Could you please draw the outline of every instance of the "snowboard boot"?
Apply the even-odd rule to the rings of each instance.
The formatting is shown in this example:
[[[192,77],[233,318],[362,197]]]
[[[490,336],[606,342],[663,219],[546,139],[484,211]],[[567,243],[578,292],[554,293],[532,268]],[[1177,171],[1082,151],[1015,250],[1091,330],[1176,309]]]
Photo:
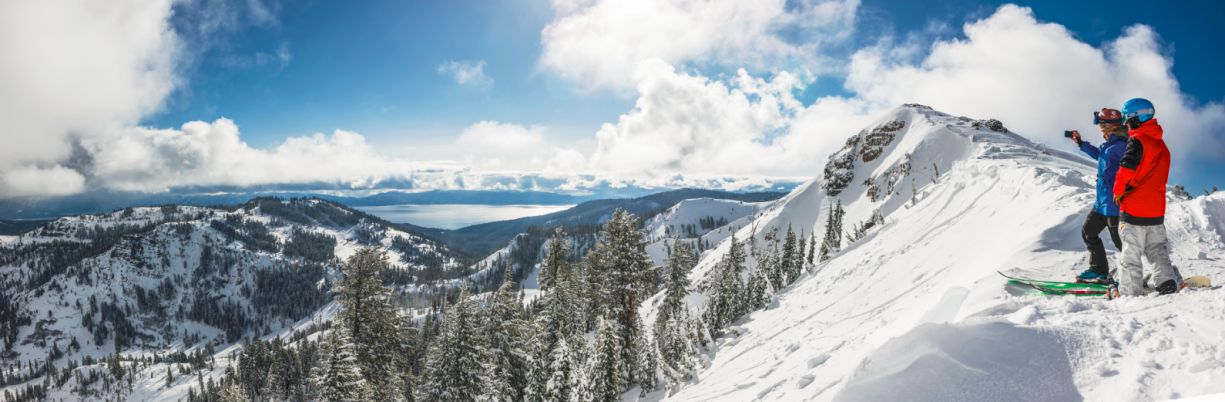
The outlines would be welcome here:
[[[1107,275],[1100,274],[1091,269],[1089,269],[1079,274],[1076,278],[1076,283],[1103,284],[1109,284],[1109,280]]]
[[[1174,280],[1171,279],[1164,282],[1156,287],[1157,293],[1163,295],[1170,294],[1178,292],[1179,288],[1178,283]]]

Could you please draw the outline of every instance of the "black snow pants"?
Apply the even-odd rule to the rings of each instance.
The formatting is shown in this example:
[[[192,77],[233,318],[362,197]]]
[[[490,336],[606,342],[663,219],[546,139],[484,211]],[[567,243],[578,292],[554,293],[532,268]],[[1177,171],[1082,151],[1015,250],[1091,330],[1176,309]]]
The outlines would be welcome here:
[[[1082,237],[1090,254],[1090,269],[1103,276],[1107,276],[1109,272],[1109,264],[1100,234],[1102,230],[1108,228],[1112,241],[1118,250],[1122,249],[1122,244],[1119,233],[1119,216],[1105,216],[1095,211],[1090,211],[1082,227]]]

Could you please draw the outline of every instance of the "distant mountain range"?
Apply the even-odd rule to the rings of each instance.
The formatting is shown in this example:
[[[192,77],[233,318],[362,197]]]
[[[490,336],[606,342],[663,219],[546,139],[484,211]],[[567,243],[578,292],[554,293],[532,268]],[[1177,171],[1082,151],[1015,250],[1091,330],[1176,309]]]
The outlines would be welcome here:
[[[487,255],[504,246],[517,235],[528,231],[529,227],[551,227],[601,224],[607,220],[615,209],[621,208],[633,213],[644,221],[686,199],[704,198],[723,199],[750,202],[770,201],[778,199],[787,194],[782,192],[770,192],[736,193],[724,191],[697,189],[680,189],[635,198],[594,200],[583,202],[569,209],[544,215],[480,224],[453,230],[447,230],[421,227],[409,224],[399,224],[409,229],[429,235],[444,242],[469,255],[481,256]]]
[[[594,200],[642,197],[662,190],[631,187],[612,192],[606,191],[575,195],[544,191],[476,190],[434,190],[417,192],[389,191],[375,194],[351,192],[325,191],[272,191],[135,193],[131,192],[94,192],[61,197],[0,199],[0,219],[13,220],[50,219],[66,216],[110,212],[121,208],[166,205],[214,206],[241,204],[256,197],[299,198],[319,198],[337,202],[352,207],[364,207],[411,204],[426,205],[449,204],[502,205],[532,204],[537,205],[571,205]],[[779,191],[789,191],[795,184],[778,184]],[[0,234],[9,231],[0,225]]]
[[[256,197],[301,198],[313,197],[334,201],[350,206],[374,206],[412,204],[470,204],[493,205],[533,204],[554,205],[567,205],[595,199],[597,196],[578,196],[545,192],[523,191],[507,191],[438,190],[421,192],[407,192],[393,191],[365,196],[349,196],[308,192],[254,192],[191,194],[165,193],[95,193],[43,199],[14,199],[0,200],[0,217],[7,219],[46,219],[64,216],[109,212],[120,208],[165,205],[211,206],[241,204]]]

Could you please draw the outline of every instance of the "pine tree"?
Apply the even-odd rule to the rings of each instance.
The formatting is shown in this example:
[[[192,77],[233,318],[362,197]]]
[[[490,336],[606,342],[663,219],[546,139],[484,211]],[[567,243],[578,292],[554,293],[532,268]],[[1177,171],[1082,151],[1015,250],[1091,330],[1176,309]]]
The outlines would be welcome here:
[[[219,397],[219,402],[246,402],[250,401],[242,387],[238,385],[236,381],[229,381],[221,390]]]
[[[815,261],[816,255],[816,241],[815,230],[813,235],[809,237],[809,243],[806,261],[809,265],[813,265]]]
[[[380,400],[394,399],[399,392],[400,372],[408,367],[401,359],[404,354],[397,352],[401,343],[398,337],[400,330],[397,314],[389,299],[390,289],[383,286],[381,272],[388,269],[387,255],[380,250],[371,248],[360,249],[342,265],[343,276],[339,284],[339,301],[345,308],[340,317],[354,342],[359,365],[364,378],[369,382],[374,398]]]
[[[362,401],[370,398],[368,386],[361,374],[352,340],[344,326],[337,326],[332,329],[327,340],[327,356],[318,387],[321,401]]]
[[[620,356],[623,346],[616,331],[614,323],[610,320],[602,318],[598,322],[598,333],[593,358],[592,368],[589,374],[589,388],[586,395],[591,401],[602,402],[611,402],[620,401],[622,390]]]
[[[482,363],[486,358],[485,342],[479,334],[480,322],[475,310],[474,301],[469,298],[467,292],[469,285],[465,282],[461,287],[463,291],[458,302],[449,309],[443,321],[441,330],[428,352],[422,380],[417,389],[419,399],[425,401],[472,401],[482,394],[482,377],[484,373]]]
[[[488,343],[488,356],[484,380],[482,400],[493,402],[523,400],[528,380],[527,375],[530,365],[524,340],[529,334],[530,329],[521,303],[517,299],[516,285],[509,281],[504,281],[502,287],[491,295],[488,306],[485,310],[485,324]]]
[[[578,277],[574,264],[568,263],[568,252],[566,247],[550,247],[545,259],[554,262],[552,285],[540,298],[537,304],[539,312],[533,324],[532,336],[530,346],[525,348],[531,355],[528,373],[525,379],[527,389],[525,393],[528,400],[535,401],[543,401],[548,389],[548,382],[553,370],[552,353],[557,343],[577,334],[585,332],[585,323],[581,313],[583,305],[580,301],[580,289],[583,285]]]
[[[413,365],[419,350],[422,346],[421,333],[415,325],[411,316],[403,316],[398,319],[398,338],[397,348],[390,352],[400,354],[395,360],[398,366],[396,369],[398,376],[396,383],[396,389],[400,400],[413,402],[416,379],[413,373]]]
[[[690,282],[688,276],[697,262],[697,256],[689,245],[676,239],[673,243],[672,252],[667,261],[668,277],[664,299],[657,313],[654,328],[654,339],[662,359],[664,372],[675,381],[687,380],[690,369],[691,351],[688,347],[687,332],[684,327],[688,319],[688,309],[684,300],[688,296]]]
[[[830,209],[827,221],[825,236],[820,251],[820,261],[824,261],[828,259],[829,255],[839,250],[841,245],[842,231],[843,229],[842,218],[845,212],[842,209],[840,200],[838,200],[834,207]]]
[[[542,400],[563,402],[572,400],[578,378],[575,368],[576,362],[570,348],[569,341],[563,340],[556,343],[551,353],[550,359],[551,363],[547,385]]]
[[[807,241],[802,235],[797,240],[796,252],[792,255],[794,260],[792,263],[793,269],[793,274],[792,283],[804,272],[805,263],[804,245]]]
[[[785,275],[781,265],[780,249],[778,245],[777,236],[769,244],[767,250],[763,252],[763,256],[759,265],[764,268],[771,289],[780,289],[785,286]]]
[[[659,370],[658,361],[658,349],[655,342],[650,338],[646,332],[642,332],[637,343],[637,358],[640,372],[639,375],[638,384],[641,390],[641,395],[644,396],[648,393],[655,390],[658,384],[658,374]]]
[[[675,238],[672,247],[673,251],[666,263],[668,274],[665,297],[656,317],[656,326],[662,325],[680,314],[686,307],[684,299],[688,294],[690,282],[688,276],[690,272],[697,264],[697,257],[690,246]]]
[[[795,234],[791,226],[789,225],[786,233],[780,262],[780,266],[784,276],[784,286],[788,285],[794,281],[798,275],[799,270],[795,265],[795,256],[797,251]]]
[[[746,286],[747,298],[750,312],[764,308],[767,304],[773,292],[772,288],[765,272],[769,269],[760,265],[753,273],[749,282]]]
[[[547,249],[548,251],[545,257],[541,262],[538,276],[540,290],[549,290],[555,283],[559,271],[563,271],[569,269],[568,252],[568,247],[565,237],[565,232],[560,226],[554,230],[554,235],[548,244]]]
[[[743,245],[733,235],[729,250],[717,267],[709,294],[705,313],[705,319],[712,333],[718,333],[727,325],[747,312],[748,301],[745,297],[741,275],[746,257]]]
[[[262,400],[271,402],[276,401],[280,401],[285,399],[282,392],[282,382],[281,369],[283,362],[279,359],[273,359],[268,369],[264,385],[259,393]]]
[[[650,292],[654,282],[655,274],[651,261],[645,249],[644,235],[640,229],[637,218],[630,213],[618,208],[603,228],[602,253],[599,266],[595,267],[606,279],[608,313],[614,321],[618,337],[623,344],[621,349],[618,372],[622,377],[622,385],[636,383],[639,378],[640,370],[636,353],[636,344],[643,330],[638,310],[644,297]]]

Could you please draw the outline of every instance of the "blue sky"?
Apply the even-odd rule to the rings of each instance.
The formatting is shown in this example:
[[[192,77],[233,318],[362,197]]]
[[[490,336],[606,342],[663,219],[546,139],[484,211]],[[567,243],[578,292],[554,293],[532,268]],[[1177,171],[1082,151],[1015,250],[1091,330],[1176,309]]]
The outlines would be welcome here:
[[[634,105],[635,98],[615,91],[589,90],[540,68],[541,30],[556,14],[548,2],[526,0],[524,1],[413,1],[323,2],[271,4],[275,23],[243,25],[216,39],[184,77],[187,84],[170,96],[162,110],[143,119],[141,124],[171,128],[190,120],[234,119],[242,129],[242,138],[254,147],[270,147],[291,136],[342,129],[359,132],[373,143],[396,147],[447,141],[475,121],[488,120],[548,126],[553,139],[590,144],[593,133],[605,122],[613,122]],[[1173,72],[1185,93],[1198,103],[1225,99],[1225,81],[1219,78],[1221,58],[1215,38],[1225,37],[1224,29],[1212,19],[1225,14],[1225,2],[1201,2],[1194,6],[1163,6],[1141,1],[1112,2],[1108,5],[1061,1],[1025,2],[1039,20],[1062,24],[1081,41],[1097,47],[1114,40],[1131,24],[1149,24],[1160,36],[1165,52],[1174,58]],[[934,39],[963,37],[961,24],[991,15],[1002,2],[948,1],[942,2],[868,1],[858,6],[855,37],[824,50],[833,55],[847,55],[884,37]],[[491,85],[462,86],[437,71],[442,62],[482,60]],[[842,75],[821,75],[798,94],[807,103],[820,96],[845,94]],[[280,50],[287,51],[288,59],[238,65],[227,60],[275,54]],[[1193,189],[1219,181],[1221,176],[1205,174],[1183,176]],[[734,68],[719,65],[704,71],[711,76],[734,74]],[[1085,105],[1086,112],[1099,105]]]
[[[379,1],[357,3],[321,2],[281,5],[276,26],[246,26],[229,38],[226,49],[213,49],[188,77],[189,85],[170,99],[165,110],[144,120],[147,125],[174,126],[186,121],[231,117],[248,129],[243,136],[254,145],[271,145],[287,136],[342,127],[371,136],[430,133],[437,130],[455,132],[478,119],[511,120],[581,126],[593,130],[601,123],[613,120],[633,103],[614,94],[577,91],[573,85],[536,69],[540,51],[540,31],[554,14],[547,1]],[[1089,44],[1100,44],[1117,37],[1124,27],[1141,22],[1154,27],[1175,57],[1173,69],[1187,93],[1201,101],[1225,99],[1225,79],[1221,79],[1220,67],[1225,63],[1217,39],[1225,37],[1225,28],[1218,20],[1225,12],[1225,3],[1206,1],[1191,7],[1174,5],[1160,6],[1148,1],[1113,1],[1105,11],[1100,4],[1062,1],[1019,2],[1032,8],[1040,19],[1063,24]],[[862,45],[885,33],[929,35],[932,24],[947,25],[934,35],[955,36],[959,25],[971,19],[984,17],[1006,2],[953,0],[940,2],[866,1],[861,9],[865,25],[855,43]],[[436,72],[438,65],[449,60],[486,60],[486,73],[497,81],[489,88],[465,88]],[[292,53],[292,61],[251,67],[228,66],[210,57],[243,56],[259,52],[274,53],[285,43]],[[805,92],[808,97],[841,92],[841,77],[830,76]]]
[[[1195,190],[1225,181],[1225,80],[1219,79],[1222,2],[1171,4],[1134,1],[1099,3],[1044,1],[1025,2],[821,0],[706,1],[650,0],[367,1],[197,0],[96,3],[72,1],[0,3],[4,15],[29,16],[0,25],[0,74],[19,78],[0,92],[0,120],[11,126],[0,135],[10,146],[0,150],[0,193],[23,195],[64,195],[92,190],[159,191],[190,187],[323,183],[361,189],[408,182],[416,188],[582,189],[594,187],[711,185],[732,189],[769,187],[772,179],[797,180],[815,175],[844,139],[899,103],[918,102],[952,114],[999,119],[1018,133],[1051,146],[1072,148],[1059,134],[1065,129],[1091,130],[1091,111],[1139,96],[1153,98],[1176,160],[1172,180]]]
[[[478,120],[547,122],[552,126],[575,126],[575,134],[590,136],[600,123],[613,119],[632,104],[632,99],[582,93],[556,77],[536,71],[536,61],[540,53],[540,30],[554,14],[546,1],[446,1],[414,1],[316,2],[300,7],[284,5],[275,26],[245,26],[228,39],[229,47],[212,49],[188,78],[188,89],[173,96],[164,111],[146,119],[145,124],[171,127],[189,120],[210,120],[224,116],[241,123],[245,138],[255,146],[272,145],[287,136],[341,128],[356,131],[374,139],[397,141],[442,135],[452,136]],[[438,65],[450,61],[485,60],[485,73],[496,81],[485,87],[466,87],[437,72]],[[273,53],[285,42],[292,53],[291,62],[249,67],[226,66],[217,59],[232,54]]]

